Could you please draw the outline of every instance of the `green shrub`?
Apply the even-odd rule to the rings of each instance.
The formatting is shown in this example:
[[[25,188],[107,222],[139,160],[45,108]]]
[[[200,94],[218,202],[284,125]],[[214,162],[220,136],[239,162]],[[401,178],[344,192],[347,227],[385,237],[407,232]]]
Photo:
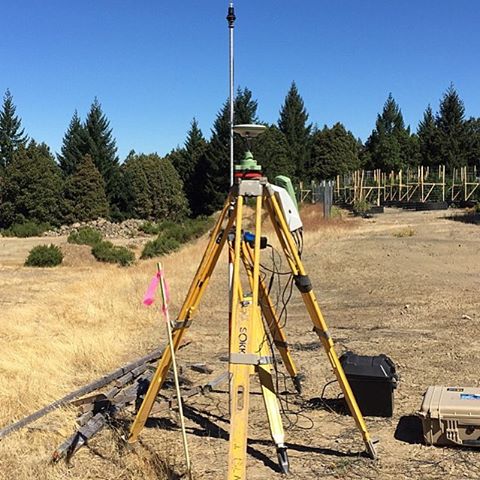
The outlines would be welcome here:
[[[148,258],[152,258],[158,256],[164,255],[172,252],[176,250],[180,247],[180,243],[176,240],[172,238],[166,237],[161,235],[154,240],[146,243],[142,252],[141,257],[143,259]]]
[[[189,226],[186,222],[182,224],[174,224],[162,229],[163,236],[167,238],[173,239],[180,244],[187,242],[191,238],[189,232]]]
[[[181,223],[176,223],[172,221],[165,221],[158,224],[159,235],[155,240],[147,242],[141,255],[141,259],[150,258],[167,254],[178,249],[182,243],[186,243],[190,240],[198,238],[206,232],[210,227],[212,223],[212,219],[205,217],[200,217],[195,219],[189,219]]]
[[[340,208],[334,205],[331,207],[330,214],[330,218],[333,219],[342,219],[343,217],[343,210]]]
[[[102,241],[93,246],[92,251],[93,256],[98,260],[103,262],[112,263],[117,263],[123,266],[127,266],[133,263],[135,259],[135,255],[132,251],[125,247],[119,246],[114,246],[111,242],[107,241]]]
[[[95,246],[98,243],[102,241],[102,234],[97,230],[90,227],[82,227],[76,232],[72,232],[68,237],[67,242],[75,244]]]
[[[371,205],[367,200],[363,199],[354,202],[353,209],[354,214],[359,215],[365,215],[371,209]]]
[[[29,254],[25,262],[25,266],[46,267],[52,267],[61,264],[63,259],[63,255],[61,249],[57,246],[52,244],[48,246],[46,245],[41,245],[37,246],[30,250]]]
[[[202,216],[195,219],[189,220],[189,227],[188,225],[190,235],[190,239],[195,239],[200,237],[208,231],[213,225],[213,218],[207,217]]]
[[[47,223],[42,223],[38,224],[31,221],[27,221],[23,223],[16,223],[12,224],[9,228],[2,231],[2,235],[6,237],[18,237],[23,238],[36,236],[40,236],[46,231],[52,227]]]
[[[159,234],[160,230],[160,225],[157,223],[153,223],[149,221],[147,221],[139,226],[139,230],[142,231],[147,234]]]

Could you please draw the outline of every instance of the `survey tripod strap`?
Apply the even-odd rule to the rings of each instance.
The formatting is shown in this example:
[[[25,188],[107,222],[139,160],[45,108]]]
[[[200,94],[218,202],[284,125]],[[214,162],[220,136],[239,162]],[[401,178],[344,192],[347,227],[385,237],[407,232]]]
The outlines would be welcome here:
[[[226,228],[222,232],[222,225],[231,206],[231,196],[229,195],[222,211],[219,216],[211,234],[208,244],[177,319],[173,335],[174,352],[178,350],[184,333],[189,326],[214,269],[234,221],[234,214],[228,219]],[[128,442],[132,443],[136,441],[147,420],[159,392],[164,382],[172,361],[170,350],[166,349],[163,353],[146,394],[129,432]]]
[[[366,447],[367,452],[371,458],[376,459],[376,452],[362,415],[334,348],[334,344],[312,288],[310,280],[301,261],[297,248],[286,222],[273,190],[267,187],[265,202],[273,225],[294,277],[295,284],[299,290],[312,322],[314,326],[314,330],[320,338],[350,411],[361,434]]]

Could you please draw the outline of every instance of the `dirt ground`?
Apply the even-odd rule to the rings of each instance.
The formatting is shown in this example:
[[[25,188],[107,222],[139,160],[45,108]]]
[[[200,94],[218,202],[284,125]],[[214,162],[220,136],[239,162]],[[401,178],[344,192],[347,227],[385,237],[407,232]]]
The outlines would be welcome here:
[[[365,418],[371,435],[379,439],[377,462],[363,456],[364,446],[351,417],[332,411],[317,401],[326,383],[335,378],[296,290],[289,305],[286,329],[296,365],[305,376],[303,395],[296,397],[290,381],[280,374],[280,386],[291,472],[288,478],[309,479],[438,479],[480,479],[480,451],[423,446],[415,415],[428,385],[479,386],[480,328],[480,226],[451,220],[452,212],[409,212],[386,208],[385,214],[362,220],[351,218],[320,227],[309,217],[303,261],[336,344],[338,355],[347,350],[369,355],[386,354],[396,363],[400,379],[395,395],[394,418]],[[73,427],[73,413],[37,422],[37,429],[25,431],[0,442],[0,478],[125,478],[178,478],[183,466],[180,432],[173,412],[151,418],[134,449],[122,449],[116,432],[104,431],[73,458],[69,467],[48,465],[48,456]],[[98,266],[84,252],[76,254],[70,265],[50,270],[36,270],[20,267],[34,239],[0,239],[0,347],[10,352],[23,351],[25,339],[18,335],[5,336],[4,327],[27,302],[34,319],[36,308],[50,303],[64,290],[74,289],[77,318],[91,307],[93,289],[85,284],[93,284],[97,293],[105,282],[120,282],[122,296],[137,303],[155,265],[152,260],[128,269]],[[193,342],[178,355],[189,379],[202,384],[222,373],[226,367],[228,302],[226,288],[226,262],[221,263],[187,337]],[[185,404],[194,478],[220,479],[225,477],[228,446],[228,397],[224,385],[219,392],[190,398]],[[124,320],[128,333],[123,341],[100,366],[85,366],[80,379],[92,379],[155,346],[165,336],[155,316],[123,301],[121,312],[139,322],[135,328]],[[0,425],[43,405],[47,398],[54,399],[80,383],[71,370],[61,369],[55,380],[45,375],[43,389],[50,393],[29,403],[11,391],[25,379],[12,374],[12,364],[0,355],[0,373],[3,385],[0,390]],[[249,434],[248,479],[285,479],[277,470],[275,450],[271,440],[257,380],[253,380]],[[172,278],[173,310],[177,310],[205,243],[204,239],[168,258],[166,268]],[[215,371],[209,376],[192,372],[187,365],[193,362],[207,362]],[[325,389],[325,397],[335,399],[340,391],[334,383]],[[92,319],[84,334],[97,335],[97,327]],[[35,377],[42,365],[32,365],[29,372]],[[1,407],[5,398],[10,408]]]

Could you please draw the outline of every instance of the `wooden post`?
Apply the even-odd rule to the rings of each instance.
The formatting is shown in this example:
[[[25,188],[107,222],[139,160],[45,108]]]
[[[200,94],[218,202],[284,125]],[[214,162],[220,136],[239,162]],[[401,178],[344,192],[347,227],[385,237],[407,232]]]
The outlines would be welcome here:
[[[361,174],[360,185],[360,200],[364,199],[363,198],[363,190],[364,176],[365,172],[362,168]]]
[[[357,192],[357,185],[356,181],[357,175],[357,171],[354,171],[353,174],[352,183],[353,181],[353,201],[355,204]]]
[[[445,177],[445,165],[443,165],[442,168],[442,201],[445,202],[445,190],[446,186]]]
[[[380,189],[382,174],[380,170],[381,169],[378,169],[377,180],[377,187],[378,191],[377,198],[377,206],[380,206]]]
[[[455,187],[456,175],[456,170],[455,167],[452,171],[452,179],[451,196],[451,201],[453,202],[455,197],[454,196]]]
[[[422,203],[425,202],[424,193],[424,169],[423,164],[420,168],[420,177],[421,195],[421,201]]]
[[[402,171],[400,168],[399,175],[399,201],[401,201],[402,197]]]

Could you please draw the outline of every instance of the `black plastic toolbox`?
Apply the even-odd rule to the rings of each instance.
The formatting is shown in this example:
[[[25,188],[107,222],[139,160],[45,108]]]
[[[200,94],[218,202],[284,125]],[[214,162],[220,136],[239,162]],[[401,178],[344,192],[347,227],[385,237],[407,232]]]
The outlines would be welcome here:
[[[394,391],[397,386],[398,378],[396,371],[395,365],[389,357],[383,354],[375,356],[361,356],[349,351],[340,356],[340,361],[361,412],[365,416],[391,417],[393,415],[394,401]]]

